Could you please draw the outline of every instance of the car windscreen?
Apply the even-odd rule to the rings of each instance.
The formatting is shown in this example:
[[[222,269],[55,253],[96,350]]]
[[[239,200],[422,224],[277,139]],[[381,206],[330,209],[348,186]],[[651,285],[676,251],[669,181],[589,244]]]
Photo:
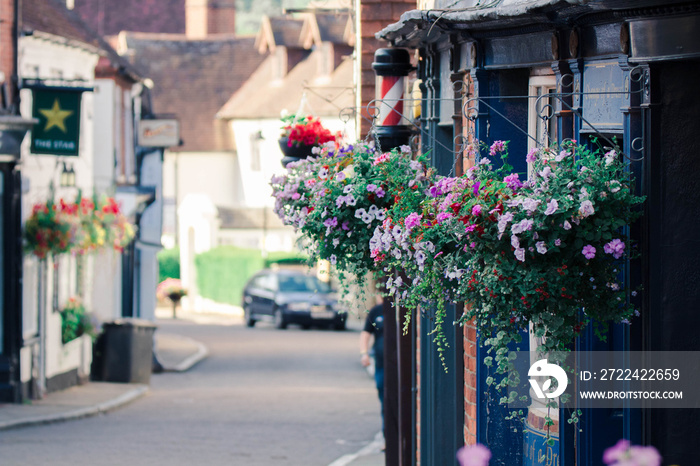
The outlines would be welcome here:
[[[289,275],[285,276],[283,275],[278,277],[279,283],[279,291],[284,292],[305,292],[328,293],[332,291],[328,283],[323,282],[312,276],[294,275]]]

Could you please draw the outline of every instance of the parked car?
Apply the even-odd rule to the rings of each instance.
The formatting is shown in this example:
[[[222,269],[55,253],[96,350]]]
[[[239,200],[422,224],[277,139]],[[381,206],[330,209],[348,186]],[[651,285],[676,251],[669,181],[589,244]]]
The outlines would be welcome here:
[[[272,321],[277,328],[284,329],[291,323],[300,325],[305,328],[313,326],[322,326],[331,327],[337,330],[345,330],[347,313],[339,304],[336,291],[327,283],[320,280],[315,276],[294,269],[278,269],[260,271],[248,281],[244,289],[242,306],[244,310],[246,326],[253,327],[257,321]]]

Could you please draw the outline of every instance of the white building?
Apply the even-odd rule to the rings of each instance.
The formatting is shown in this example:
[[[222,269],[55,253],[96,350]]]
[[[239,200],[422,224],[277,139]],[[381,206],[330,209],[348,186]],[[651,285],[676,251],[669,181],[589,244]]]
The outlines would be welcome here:
[[[73,201],[80,191],[83,196],[102,195],[114,197],[122,201],[124,211],[133,222],[147,216],[160,218],[159,205],[151,202],[159,196],[160,157],[136,157],[134,141],[134,128],[142,111],[140,95],[147,91],[134,69],[105,42],[87,30],[77,16],[59,3],[47,0],[24,0],[22,7],[22,32],[19,42],[19,74],[22,85],[21,114],[29,118],[33,112],[33,97],[37,90],[82,90],[79,110],[80,128],[77,156],[58,156],[54,154],[37,154],[26,139],[22,151],[23,219],[27,218],[34,204],[44,203],[51,198]],[[89,377],[92,354],[90,337],[83,337],[63,345],[61,339],[61,317],[58,312],[72,295],[81,297],[87,309],[100,321],[111,321],[126,315],[152,318],[154,314],[156,278],[150,270],[158,271],[154,253],[141,258],[142,267],[147,273],[131,273],[131,261],[123,259],[143,247],[137,242],[124,255],[113,250],[82,256],[63,254],[42,262],[30,255],[25,256],[23,274],[23,336],[25,344],[20,353],[20,370],[24,397],[35,396],[72,385]],[[138,239],[160,237],[160,222],[153,220],[138,233]],[[60,181],[64,166],[75,173],[75,187],[62,187]],[[147,189],[136,187],[147,164],[153,186]],[[145,206],[138,203],[148,199],[152,210],[141,213]],[[135,307],[130,303],[139,303],[142,313],[129,314]],[[134,286],[134,277],[141,282]]]

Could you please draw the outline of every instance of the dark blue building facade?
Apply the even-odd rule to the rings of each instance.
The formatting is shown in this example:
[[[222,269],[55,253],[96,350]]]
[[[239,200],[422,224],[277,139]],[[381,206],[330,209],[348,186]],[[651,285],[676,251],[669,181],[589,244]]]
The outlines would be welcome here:
[[[637,182],[637,193],[646,196],[643,217],[629,231],[641,254],[622,271],[631,289],[641,286],[644,291],[631,299],[642,313],[630,326],[614,326],[606,343],[585,334],[574,343],[578,350],[700,351],[700,289],[698,277],[700,260],[700,145],[700,93],[697,88],[700,71],[700,2],[694,1],[561,0],[521,2],[503,0],[480,6],[474,2],[459,2],[441,9],[411,11],[377,35],[394,46],[417,50],[423,102],[420,126],[422,150],[431,153],[433,163],[442,174],[459,173],[465,143],[477,140],[489,144],[498,139],[510,140],[510,154],[523,158],[511,160],[516,172],[527,173],[524,157],[534,139],[551,143],[571,138],[585,144],[593,139],[616,141],[629,160]],[[478,350],[476,357],[478,387],[476,440],[490,447],[494,455],[491,465],[599,465],[603,450],[624,437],[635,443],[654,445],[664,455],[664,464],[700,465],[700,449],[695,446],[698,436],[693,419],[699,411],[653,409],[587,410],[576,428],[562,421],[554,446],[547,446],[536,426],[510,423],[499,417],[498,407],[489,404],[484,381],[486,372]],[[430,318],[423,318],[418,336],[420,355],[415,361],[420,425],[414,438],[418,453],[410,460],[425,465],[456,464],[454,453],[465,441],[465,371],[460,367],[446,373],[425,335],[430,329]],[[465,358],[462,330],[455,329],[448,359],[458,367]],[[458,319],[460,306],[452,306],[450,319]]]

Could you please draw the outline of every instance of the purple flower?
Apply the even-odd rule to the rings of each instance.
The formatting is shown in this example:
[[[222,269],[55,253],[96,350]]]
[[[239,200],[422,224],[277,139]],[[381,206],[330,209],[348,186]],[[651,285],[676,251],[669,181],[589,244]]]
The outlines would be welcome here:
[[[498,229],[501,234],[506,230],[507,224],[513,220],[513,215],[511,212],[507,212],[499,217],[498,222]]]
[[[590,259],[589,260],[594,258],[596,254],[596,248],[589,244],[589,245],[584,246],[582,250],[582,253],[586,259]]]
[[[349,226],[349,222],[348,221],[344,221],[341,226],[342,229],[346,231],[348,231],[350,230]]]
[[[605,450],[603,456],[603,461],[606,465],[613,466],[660,466],[662,459],[657,450],[651,446],[631,446],[629,440],[621,439],[613,446]]]
[[[544,254],[547,252],[547,248],[545,243],[544,241],[540,241],[536,243],[536,248],[539,254]]]
[[[506,142],[501,140],[498,140],[493,143],[490,148],[489,155],[494,156],[498,153],[503,152],[505,149]]]
[[[341,182],[346,179],[346,175],[345,173],[341,171],[336,174],[336,180],[340,182]]]
[[[461,466],[488,466],[491,456],[491,452],[486,446],[479,444],[462,447],[457,453],[457,458]]]
[[[374,184],[371,184],[371,183],[366,186],[366,190],[369,192],[375,192],[377,188],[378,187]]]
[[[331,218],[327,219],[324,222],[324,226],[326,226],[328,228],[336,227],[338,223],[338,221],[336,217]]]
[[[584,218],[594,214],[595,210],[591,201],[590,200],[586,200],[581,203],[581,204],[579,208],[579,214]]]
[[[513,234],[517,234],[521,233],[525,231],[529,231],[531,230],[534,223],[533,220],[529,219],[524,219],[519,222],[511,226],[511,231]]]
[[[516,249],[520,248],[519,236],[513,235],[511,237],[511,243],[512,247]]]
[[[476,182],[478,183],[475,183],[473,188],[473,192],[475,196],[478,196],[481,183],[480,182]]]
[[[330,263],[333,265],[335,265],[337,261],[337,259],[336,255],[332,254],[329,259]]]
[[[567,221],[564,221],[563,226],[564,230],[570,230],[572,228],[571,224]]]
[[[624,255],[625,247],[625,243],[619,239],[615,239],[604,245],[604,252],[607,254],[611,254],[615,259],[619,259]]]
[[[557,211],[558,207],[558,202],[556,199],[552,199],[548,204],[547,202],[547,207],[544,213],[548,216],[551,215]]]
[[[520,262],[525,262],[525,249],[521,248],[517,248],[514,253],[517,260],[522,261]]]
[[[524,210],[528,212],[532,212],[537,209],[537,207],[540,203],[540,201],[533,199],[529,198],[525,198],[522,202],[521,204]]]
[[[375,192],[376,196],[379,198],[380,198],[384,197],[385,193],[385,192],[380,186]]]
[[[539,151],[539,149],[535,147],[535,148],[530,149],[526,156],[526,162],[529,163],[533,163],[537,161],[537,155]]]
[[[407,216],[404,222],[405,226],[409,229],[411,229],[419,225],[422,218],[422,215],[414,212]]]
[[[523,183],[519,180],[519,176],[516,172],[505,177],[503,180],[507,184],[508,188],[513,189],[511,190],[516,190],[522,187]]]
[[[556,157],[555,155],[555,160],[556,162],[560,162],[566,157],[571,154],[563,149]]]
[[[559,247],[560,246],[562,242],[561,239],[557,238],[554,242],[555,246]]]
[[[477,216],[481,214],[482,210],[482,209],[481,205],[477,204],[473,206],[471,213],[473,216]]]

